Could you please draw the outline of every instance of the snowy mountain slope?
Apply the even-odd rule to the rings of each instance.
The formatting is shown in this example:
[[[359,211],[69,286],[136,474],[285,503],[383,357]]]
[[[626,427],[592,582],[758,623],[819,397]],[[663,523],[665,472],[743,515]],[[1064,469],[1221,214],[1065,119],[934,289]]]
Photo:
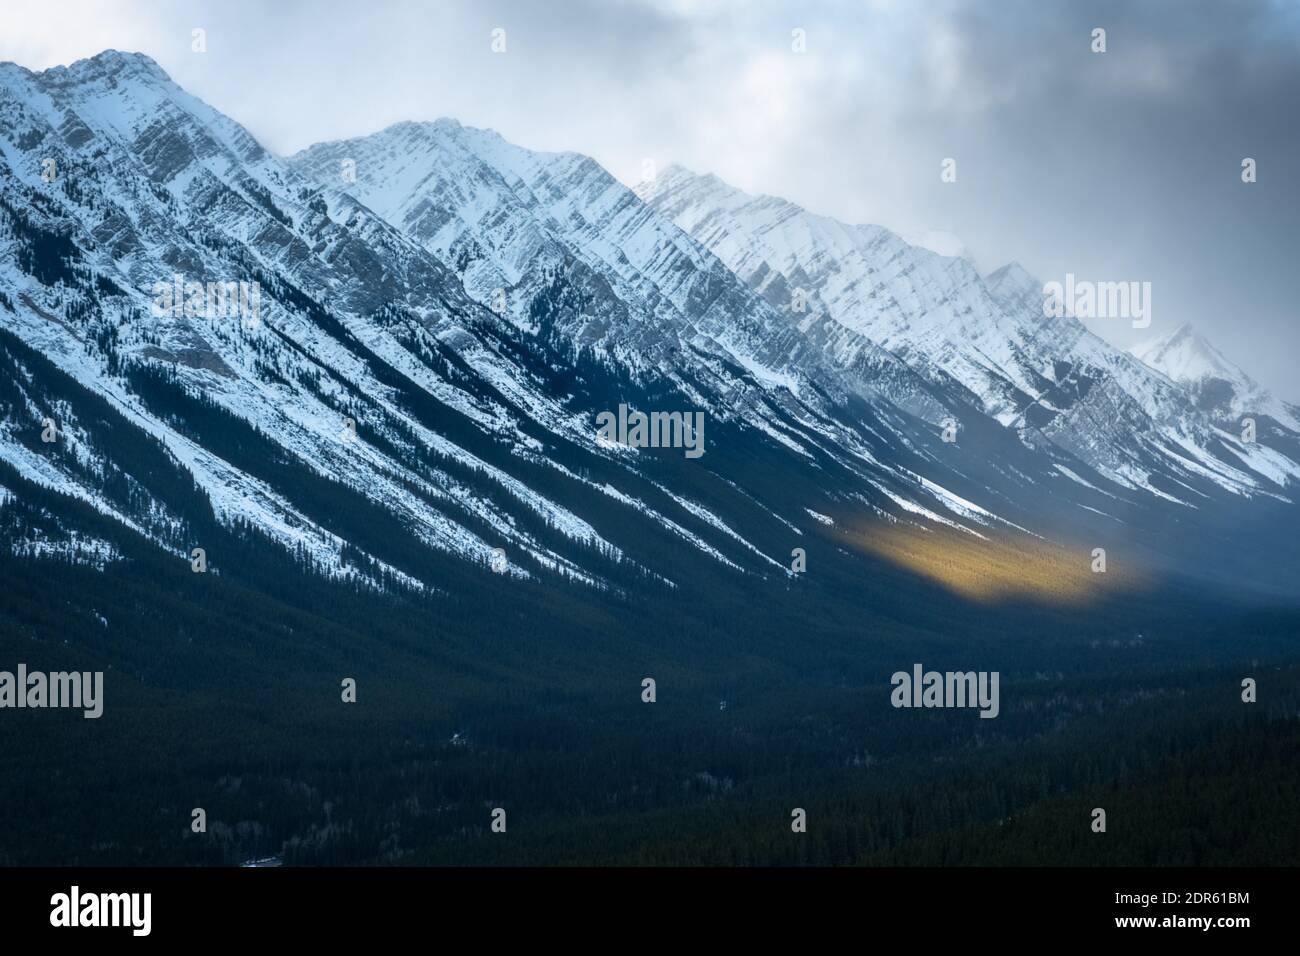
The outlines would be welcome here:
[[[591,159],[574,153],[540,154],[510,144],[496,134],[443,119],[432,123],[402,123],[367,137],[313,146],[292,159],[295,167],[327,188],[356,198],[429,249],[462,275],[465,291],[486,306],[499,295],[516,322],[551,268],[564,267],[587,276],[599,300],[563,332],[583,345],[607,345],[620,359],[651,370],[683,343],[735,361],[766,383],[787,386],[796,394],[808,379],[837,395],[848,389],[875,396],[875,383],[890,382],[890,400],[934,423],[949,417],[942,400],[894,356],[842,328],[803,335],[740,283],[717,257],[655,213]],[[842,379],[822,360],[826,335],[875,374]]]
[[[725,567],[770,571],[803,504],[826,510],[826,496],[858,497],[882,517],[980,526],[996,519],[949,491],[928,437],[903,438],[904,413],[887,405],[839,415],[840,382],[817,368],[816,349],[699,247],[587,161],[568,157],[540,164],[496,141],[465,139],[500,165],[470,164],[444,186],[465,195],[452,210],[426,201],[414,222],[473,224],[417,241],[341,190],[325,190],[265,151],[243,129],[179,89],[148,58],[112,52],[38,75],[6,63],[0,71],[0,327],[9,337],[11,389],[0,452],[19,500],[37,487],[81,498],[177,554],[188,553],[200,517],[256,530],[333,574],[355,574],[359,563],[379,576],[429,580],[429,550],[484,564],[501,548],[514,574],[554,573],[596,583],[657,563],[656,577],[671,581],[673,564],[646,547],[673,542]],[[597,443],[593,415],[624,400],[647,409],[696,404],[709,412],[708,442],[741,441],[778,473],[822,472],[820,487],[783,486],[783,502],[751,493],[744,471],[685,467],[668,455]],[[188,283],[242,283],[256,289],[255,307],[231,314],[187,311]],[[152,488],[104,429],[109,419],[167,480]],[[509,323],[475,301],[495,281],[508,281]],[[60,438],[48,444],[38,438],[44,418],[55,420]],[[184,293],[160,310],[160,295],[178,280]]]
[[[863,396],[888,420],[889,442],[906,441],[921,419],[935,428],[970,414],[970,408],[923,379],[896,357],[853,332],[828,321],[801,329],[742,283],[711,253],[655,213],[590,159],[574,154],[535,153],[507,143],[497,134],[442,120],[432,123],[401,123],[365,138],[315,145],[292,159],[295,168],[321,183],[328,196],[353,198],[378,212],[460,273],[467,293],[489,306],[499,297],[515,325],[532,329],[529,306],[557,270],[584,285],[582,308],[553,313],[556,334],[631,368],[679,383],[679,356],[697,355],[692,368],[706,367],[723,378],[718,387],[733,397],[714,411],[721,417],[736,416],[758,430],[769,428],[750,386],[725,368],[735,364],[790,412],[807,402],[821,418],[834,417],[847,394]],[[824,361],[831,341],[844,358],[843,370]],[[841,430],[834,435],[837,444],[852,440]]]
[[[1046,408],[1052,413],[1046,425],[1037,425],[1042,415],[1026,416],[1025,421],[1065,448],[1086,441],[1080,456],[1088,460],[1095,449],[1107,448],[1133,457],[1114,466],[1120,475],[1139,485],[1185,502],[1195,500],[1186,494],[1212,494],[1219,489],[1242,495],[1278,495],[1293,501],[1295,484],[1300,477],[1300,447],[1286,435],[1279,441],[1244,442],[1239,428],[1226,428],[1214,417],[1206,414],[1186,388],[1156,373],[1133,356],[1114,347],[1068,316],[1047,321],[1052,335],[1034,340],[1042,361],[1066,367],[1031,412]],[[1042,285],[1013,263],[990,276],[990,284],[1004,310],[1029,329],[1042,320]],[[1090,393],[1076,397],[1081,386],[1091,385]],[[1036,305],[1031,306],[1031,288],[1039,293]]]
[[[403,291],[431,303],[456,292],[436,264],[398,240],[385,249],[375,235],[383,226],[358,215],[342,227],[328,220],[305,186],[236,127],[181,92],[148,60],[113,54],[36,77],[6,68],[6,124],[18,135],[6,141],[6,164],[16,175],[9,209],[15,231],[54,236],[74,247],[90,268],[102,268],[88,294],[84,329],[59,318],[69,282],[14,284],[12,329],[84,384],[92,385],[160,437],[203,483],[220,513],[250,518],[291,545],[299,542],[282,529],[312,525],[302,514],[224,462],[209,468],[210,456],[198,454],[106,371],[141,359],[173,368],[181,386],[228,410],[321,474],[395,510],[425,544],[487,558],[493,545],[513,544],[561,567],[571,565],[518,529],[516,521],[439,470],[413,478],[408,464],[363,439],[368,425],[385,430],[385,439],[420,443],[421,453],[495,480],[516,502],[571,539],[601,545],[585,523],[453,444],[421,431],[402,436],[388,420],[400,417],[348,332],[323,329],[307,299],[285,279],[359,310]],[[148,314],[153,281],[168,281],[173,269],[210,281],[248,277],[262,285],[261,315],[199,319]],[[61,171],[50,185],[39,180],[40,163],[13,148],[29,143]],[[354,414],[363,438],[346,447],[338,440],[348,411]],[[477,531],[429,504],[435,500],[486,525]],[[100,338],[103,362],[87,361],[87,334]],[[48,212],[50,194],[59,195],[60,208]],[[243,513],[250,501],[262,502],[253,513]]]
[[[1007,502],[1025,498],[1024,491],[989,493],[990,484],[1003,484],[1008,472],[993,473],[987,457],[941,445],[934,451],[921,451],[918,432],[936,436],[950,423],[981,429],[983,417],[955,379],[933,366],[928,380],[893,354],[823,314],[797,324],[772,299],[777,284],[749,289],[711,252],[659,216],[590,159],[574,154],[535,153],[507,143],[496,134],[444,120],[431,123],[402,123],[366,137],[314,146],[292,158],[295,168],[319,182],[333,203],[344,197],[365,203],[460,273],[466,292],[488,306],[497,300],[516,327],[535,330],[530,306],[558,271],[583,288],[581,307],[550,311],[555,334],[644,375],[672,381],[689,391],[679,374],[684,357],[695,372],[708,367],[729,399],[713,410],[720,418],[735,416],[759,431],[771,428],[751,386],[758,385],[789,414],[806,404],[823,420],[841,420],[847,395],[864,398],[883,421],[874,438],[891,447],[906,446],[924,456],[934,484],[955,492],[954,483],[966,481],[962,494],[983,502],[985,509],[1010,518]],[[1052,481],[1056,462],[1021,455],[1012,480]],[[1017,456],[1013,438],[1000,442],[990,435],[999,456]],[[837,447],[851,441],[855,424],[829,435]],[[1089,471],[1087,464],[1062,451],[1058,457],[1075,471]],[[890,469],[892,453],[872,460],[875,467]]]
[[[294,165],[310,177],[347,192],[462,272],[467,292],[488,307],[501,289],[508,313],[523,323],[523,310],[549,270],[579,262],[598,275],[622,303],[634,303],[636,316],[615,315],[607,324],[594,321],[569,331],[580,342],[600,342],[612,335],[635,349],[649,368],[672,336],[712,347],[725,335],[734,357],[766,364],[781,347],[797,351],[805,346],[798,336],[782,335],[784,329],[767,327],[775,318],[756,309],[718,261],[654,214],[590,159],[573,154],[538,154],[513,146],[494,133],[464,127],[452,120],[430,123],[403,123],[364,139],[317,145],[294,158]],[[347,183],[339,172],[349,161],[356,181]]]
[[[112,367],[133,364],[171,366],[183,387],[238,416],[300,462],[391,510],[424,544],[486,559],[494,546],[515,547],[551,566],[574,569],[571,561],[545,548],[496,502],[433,463],[490,481],[547,527],[606,554],[619,554],[570,511],[529,490],[513,477],[414,421],[391,402],[392,388],[377,380],[368,353],[347,330],[323,328],[312,306],[285,278],[359,311],[400,294],[430,306],[456,301],[459,283],[445,282],[436,263],[391,234],[385,250],[382,224],[357,211],[343,228],[328,219],[305,186],[239,131],[177,90],[152,64],[137,57],[108,55],[38,78],[6,67],[6,157],[12,230],[66,240],[86,262],[102,268],[109,291],[87,284],[84,329],[59,314],[69,296],[68,282],[33,283],[14,270],[6,326],[83,384],[93,387],[159,437],[205,487],[220,514],[244,518],[295,546],[312,521],[232,464],[200,453],[112,374]],[[178,267],[197,277],[257,276],[264,280],[259,323],[249,328],[239,317],[211,320],[150,316],[146,311],[151,280],[165,279]],[[36,157],[19,153],[28,143],[62,168],[49,194],[64,186],[59,210],[50,216]],[[463,408],[482,404],[444,380],[437,392]],[[514,428],[510,416],[492,408],[482,411],[495,432]],[[355,416],[357,439],[347,444],[340,440],[349,416]],[[102,355],[87,358],[85,341],[93,336],[105,345]],[[367,440],[369,428],[378,431],[390,448]],[[48,123],[76,131],[70,140]],[[13,242],[20,268],[25,250]],[[412,457],[426,466],[416,475]]]
[[[1136,346],[1129,351],[1140,361],[1193,391],[1199,407],[1228,427],[1240,427],[1241,419],[1247,416],[1269,416],[1286,429],[1300,433],[1300,409],[1277,398],[1221,353],[1189,324],[1183,324],[1169,333]]]
[[[1085,330],[1073,317],[1044,318],[1042,284],[1014,264],[984,278],[966,258],[944,256],[910,245],[880,226],[850,226],[774,197],[752,197],[709,175],[697,175],[675,165],[637,188],[643,198],[705,245],[760,292],[775,290],[772,297],[806,328],[827,318],[885,348],[936,385],[952,379],[981,411],[1019,432],[1029,445],[1052,445],[1080,459],[1119,486],[1191,504],[1208,494],[1288,495],[1287,487],[1300,477],[1300,465],[1274,450],[1244,445],[1197,410],[1185,391]],[[807,302],[803,314],[794,307],[798,296]],[[833,348],[827,354],[844,364]]]

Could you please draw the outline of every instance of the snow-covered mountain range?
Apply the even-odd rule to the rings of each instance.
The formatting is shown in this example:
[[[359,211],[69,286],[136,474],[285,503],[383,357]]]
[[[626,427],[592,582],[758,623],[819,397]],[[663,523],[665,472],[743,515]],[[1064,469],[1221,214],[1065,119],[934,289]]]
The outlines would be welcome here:
[[[751,197],[716,178],[673,166],[637,190],[646,201],[713,251],[745,281],[805,327],[826,317],[897,355],[932,383],[957,382],[966,401],[1035,444],[1046,442],[1078,456],[1112,482],[1185,501],[1199,493],[1195,486],[1206,480],[1235,493],[1278,493],[1299,475],[1294,462],[1264,446],[1242,442],[1201,414],[1186,392],[1148,366],[1097,337],[1072,316],[1045,317],[1043,283],[1014,263],[982,277],[968,258],[941,255],[909,244],[883,227],[849,225],[811,213],[778,197]],[[807,300],[803,314],[792,314],[796,292]],[[843,365],[853,357],[830,353]]]
[[[676,586],[684,560],[723,574],[788,576],[791,550],[846,518],[921,529],[945,526],[978,536],[1027,533],[1073,541],[1100,522],[1116,534],[1180,524],[1179,552],[1198,528],[1256,527],[1293,514],[1300,471],[1297,415],[1234,368],[1183,359],[1176,340],[1135,357],[1109,345],[1072,318],[1044,319],[1042,284],[1014,264],[982,277],[967,258],[944,256],[875,226],[852,226],[673,167],[632,191],[584,155],[537,153],[453,121],[402,123],[361,139],[318,144],[289,159],[271,155],[242,127],[181,89],[147,56],[112,52],[39,73],[0,63],[0,522],[10,549],[111,561],[123,546],[84,515],[187,559],[223,528],[288,551],[326,574],[421,589],[443,587],[450,565],[619,588],[644,579]],[[707,422],[704,456],[611,443],[598,436],[595,416],[623,405],[647,412],[702,411]],[[253,288],[236,309],[186,309],[192,284]],[[1233,420],[1251,411],[1267,419],[1255,441],[1244,440]],[[1208,380],[1226,382],[1231,395],[1207,397]]]

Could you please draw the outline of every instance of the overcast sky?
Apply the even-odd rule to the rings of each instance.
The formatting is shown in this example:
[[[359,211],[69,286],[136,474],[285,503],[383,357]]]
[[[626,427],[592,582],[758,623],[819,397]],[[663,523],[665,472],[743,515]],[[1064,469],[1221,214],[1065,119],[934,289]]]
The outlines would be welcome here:
[[[958,236],[984,271],[1016,258],[1040,278],[1151,281],[1153,326],[1139,333],[1122,320],[1098,320],[1093,329],[1124,346],[1189,321],[1250,372],[1291,400],[1299,400],[1300,307],[1293,289],[1300,245],[1300,3],[1277,0],[1087,0],[874,0],[741,3],[736,0],[266,0],[44,0],[24,4],[0,0],[0,57],[37,70],[113,48],[147,53],[185,87],[242,123],[270,149],[286,154],[318,141],[368,133],[399,120],[451,116],[531,148],[585,151],[629,184],[640,178],[644,158],[713,172],[747,191],[775,194],[846,221],[880,223],[908,236],[941,230]],[[949,156],[957,160],[957,183],[941,183],[940,163]],[[1242,158],[1258,161],[1258,183],[1241,183]],[[1090,52],[1095,27],[1106,29],[1106,53]],[[191,51],[193,29],[206,30],[206,53]],[[492,30],[504,29],[506,53],[492,52]],[[791,49],[794,29],[806,31],[806,52]]]

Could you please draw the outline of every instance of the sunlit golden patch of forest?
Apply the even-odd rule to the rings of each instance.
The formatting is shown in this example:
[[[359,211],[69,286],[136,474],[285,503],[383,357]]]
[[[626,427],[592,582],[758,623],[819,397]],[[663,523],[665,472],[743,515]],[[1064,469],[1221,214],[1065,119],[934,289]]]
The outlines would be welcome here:
[[[959,530],[927,528],[864,521],[850,525],[841,535],[852,549],[877,555],[903,568],[922,575],[967,599],[983,602],[1028,599],[1059,605],[1085,605],[1117,590],[1136,591],[1142,587],[1141,574],[1110,561],[1104,574],[1093,571],[1092,548],[1082,545],[1069,547],[1022,534],[1013,536],[988,532],[982,538]]]

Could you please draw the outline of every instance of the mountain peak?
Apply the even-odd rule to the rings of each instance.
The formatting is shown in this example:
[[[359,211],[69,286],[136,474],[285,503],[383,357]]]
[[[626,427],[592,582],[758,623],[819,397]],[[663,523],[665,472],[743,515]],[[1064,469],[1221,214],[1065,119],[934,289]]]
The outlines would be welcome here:
[[[150,57],[143,53],[107,49],[91,57],[78,60],[66,66],[55,66],[40,72],[41,79],[58,83],[67,82],[82,83],[110,77],[142,77],[171,83],[171,77]]]
[[[1248,413],[1269,415],[1289,429],[1300,430],[1300,420],[1293,407],[1280,400],[1219,351],[1190,323],[1184,322],[1165,335],[1131,348],[1129,352],[1145,364],[1198,394],[1202,405],[1214,411],[1225,412],[1235,418]]]
[[[912,246],[927,250],[943,257],[970,259],[970,254],[964,243],[956,236],[949,232],[941,230],[929,230],[922,233],[902,236],[903,241]]]
[[[675,161],[656,173],[653,178],[643,180],[636,185],[635,191],[643,200],[648,201],[660,194],[685,190],[703,195],[721,195],[735,193],[734,188],[712,173],[698,173]]]
[[[1255,387],[1245,372],[1225,357],[1198,332],[1191,323],[1184,322],[1168,333],[1134,347],[1130,351],[1135,357],[1176,381],[1185,382],[1197,381],[1208,378],[1218,378]]]
[[[1038,282],[1024,267],[1018,260],[1012,260],[985,276],[987,281],[1012,282],[1019,284]]]
[[[984,281],[994,299],[1005,307],[1017,306],[1021,308],[1034,309],[1036,302],[1041,303],[1043,293],[1042,283],[1017,261],[1013,260],[984,277]]]
[[[435,132],[454,132],[464,128],[458,119],[448,117],[441,117],[431,120],[415,120],[407,119],[394,122],[372,134],[366,134],[366,136],[382,137],[387,135],[406,134],[420,135]]]

